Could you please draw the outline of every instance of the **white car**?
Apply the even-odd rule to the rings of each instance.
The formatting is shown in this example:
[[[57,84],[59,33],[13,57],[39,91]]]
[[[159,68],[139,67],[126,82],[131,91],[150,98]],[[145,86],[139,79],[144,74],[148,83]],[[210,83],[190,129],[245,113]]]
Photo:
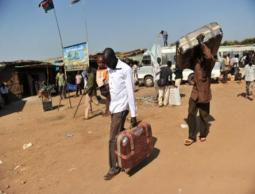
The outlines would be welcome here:
[[[139,85],[145,84],[144,85],[147,87],[152,87],[154,84],[153,73],[153,69],[152,65],[148,64],[142,64],[138,69],[138,79]],[[194,71],[190,69],[184,69],[182,73],[183,77],[182,81],[188,82],[191,85],[193,85],[194,81]],[[214,67],[212,71],[211,78],[217,82],[220,77],[220,66],[221,66],[219,62],[216,62]],[[173,72],[172,76],[172,80],[175,80],[175,75]]]
[[[183,79],[181,80],[186,81],[191,85],[192,85],[194,81],[194,71],[190,69],[184,69],[183,72]],[[219,80],[221,74],[220,67],[221,69],[221,64],[218,62],[216,62],[212,71],[211,75],[211,79],[217,81]]]

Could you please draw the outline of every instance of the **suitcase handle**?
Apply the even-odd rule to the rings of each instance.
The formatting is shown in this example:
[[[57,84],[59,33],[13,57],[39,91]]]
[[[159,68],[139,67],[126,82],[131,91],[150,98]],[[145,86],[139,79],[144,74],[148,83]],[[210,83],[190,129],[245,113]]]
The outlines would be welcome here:
[[[146,136],[147,137],[149,137],[151,134],[148,133],[148,130],[145,130]],[[144,127],[143,123],[139,124],[138,127],[140,127],[144,128]],[[151,128],[151,126],[152,125],[148,124],[148,127]]]
[[[119,151],[115,151],[115,154],[119,157],[126,160],[127,159],[134,154],[134,151],[132,151],[127,155],[123,155],[118,152]]]
[[[129,137],[131,149],[131,152],[134,151],[134,142],[132,136],[131,137],[130,133],[125,133],[125,135]]]

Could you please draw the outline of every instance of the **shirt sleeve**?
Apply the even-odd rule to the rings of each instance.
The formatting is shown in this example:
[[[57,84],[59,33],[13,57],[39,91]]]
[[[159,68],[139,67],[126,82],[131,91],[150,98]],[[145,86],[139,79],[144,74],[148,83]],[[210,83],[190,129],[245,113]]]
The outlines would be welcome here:
[[[136,107],[134,91],[133,79],[132,70],[130,67],[126,72],[126,78],[125,83],[127,91],[128,97],[129,110],[130,110],[131,117],[136,117]]]

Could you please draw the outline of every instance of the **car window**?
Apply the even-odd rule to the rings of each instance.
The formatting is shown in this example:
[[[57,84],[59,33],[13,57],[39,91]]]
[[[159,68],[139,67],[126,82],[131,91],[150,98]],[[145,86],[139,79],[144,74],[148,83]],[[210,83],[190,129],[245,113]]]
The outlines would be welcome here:
[[[145,55],[144,57],[143,55],[142,64],[144,66],[150,66],[151,64],[151,57],[149,55]]]
[[[162,64],[167,64],[167,61],[172,61],[170,62],[175,63],[175,58],[174,60],[175,53],[165,53],[163,54],[162,55]]]

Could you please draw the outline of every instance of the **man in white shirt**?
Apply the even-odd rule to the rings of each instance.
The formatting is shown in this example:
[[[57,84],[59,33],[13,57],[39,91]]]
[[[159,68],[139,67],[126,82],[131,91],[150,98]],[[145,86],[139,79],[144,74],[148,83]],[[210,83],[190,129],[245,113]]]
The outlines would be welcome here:
[[[75,77],[76,87],[77,87],[76,90],[76,96],[79,96],[79,92],[81,96],[82,94],[82,85],[81,87],[82,81],[82,76],[80,72],[81,71],[78,71]]]
[[[111,114],[111,124],[109,146],[109,164],[110,168],[108,172],[104,177],[105,180],[110,180],[116,175],[120,172],[117,162],[115,154],[116,137],[124,128],[124,124],[129,111],[131,115],[131,127],[135,127],[137,125],[136,116],[136,108],[134,92],[134,88],[132,71],[131,67],[126,64],[116,57],[115,52],[110,48],[106,48],[103,53],[105,62],[108,68],[109,75],[110,101],[110,107],[109,107]]]
[[[253,86],[255,78],[255,66],[253,63],[252,65],[252,60],[250,59],[248,64],[245,67],[245,73],[246,89],[246,96],[249,100],[253,100]]]
[[[236,75],[237,71],[239,67],[239,56],[237,53],[235,56],[230,59],[230,65],[232,69],[231,68],[231,73],[234,75]]]
[[[83,78],[84,86],[84,90],[86,88],[87,84],[87,72],[85,69],[81,74]]]

